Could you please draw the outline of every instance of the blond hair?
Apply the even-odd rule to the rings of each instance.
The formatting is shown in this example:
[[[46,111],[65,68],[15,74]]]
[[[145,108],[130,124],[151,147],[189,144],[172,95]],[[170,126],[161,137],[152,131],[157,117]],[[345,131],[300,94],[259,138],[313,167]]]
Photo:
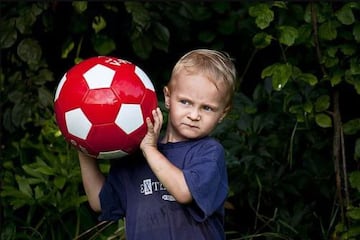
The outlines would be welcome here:
[[[175,65],[172,72],[170,80],[168,85],[171,86],[175,84],[175,80],[180,72],[184,70],[190,74],[198,73],[205,74],[214,84],[218,89],[225,89],[225,95],[227,102],[227,106],[231,106],[233,96],[235,91],[236,71],[233,60],[226,52],[222,52],[214,50],[204,49],[198,49],[189,52],[182,56]]]

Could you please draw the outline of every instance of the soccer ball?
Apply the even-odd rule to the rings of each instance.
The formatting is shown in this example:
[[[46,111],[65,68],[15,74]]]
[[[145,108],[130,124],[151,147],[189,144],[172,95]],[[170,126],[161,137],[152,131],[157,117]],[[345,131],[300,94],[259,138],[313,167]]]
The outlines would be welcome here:
[[[157,107],[157,99],[153,84],[147,75],[139,67],[128,61],[112,57],[102,56],[87,59],[74,66],[67,72],[63,76],[57,87],[54,100],[54,108],[56,120],[59,128],[64,138],[79,150],[89,155],[99,159],[110,159],[119,158],[132,153],[138,149],[141,141],[147,132],[147,127],[145,119],[149,117],[153,120],[151,111]]]

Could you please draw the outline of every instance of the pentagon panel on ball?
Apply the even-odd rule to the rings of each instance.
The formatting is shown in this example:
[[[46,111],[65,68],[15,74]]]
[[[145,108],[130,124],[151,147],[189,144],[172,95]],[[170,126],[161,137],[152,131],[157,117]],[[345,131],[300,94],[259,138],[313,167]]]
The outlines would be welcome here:
[[[65,139],[79,150],[89,155],[99,159],[110,159],[119,158],[132,153],[138,149],[141,141],[147,132],[147,128],[145,119],[149,116],[152,120],[152,110],[156,108],[158,104],[154,87],[151,81],[144,71],[134,64],[128,61],[118,58],[103,56],[98,56],[87,59],[74,66],[64,74],[57,87],[54,100],[54,108],[56,120],[59,128]]]

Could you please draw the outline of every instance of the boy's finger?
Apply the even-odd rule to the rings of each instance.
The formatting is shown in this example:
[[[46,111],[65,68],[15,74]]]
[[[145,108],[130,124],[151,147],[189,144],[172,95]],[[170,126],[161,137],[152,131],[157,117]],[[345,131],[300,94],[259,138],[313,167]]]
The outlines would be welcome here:
[[[156,108],[155,110],[156,112],[157,118],[158,116],[158,121],[159,125],[162,125],[163,120],[163,116],[161,111],[160,108]]]
[[[146,123],[149,131],[150,129],[152,132],[154,127],[152,122],[150,118],[148,116],[146,119]]]

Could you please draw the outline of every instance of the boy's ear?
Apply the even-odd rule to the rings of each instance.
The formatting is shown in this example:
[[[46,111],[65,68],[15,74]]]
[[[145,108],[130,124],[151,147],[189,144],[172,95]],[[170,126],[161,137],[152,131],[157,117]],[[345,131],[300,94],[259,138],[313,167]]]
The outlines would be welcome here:
[[[165,105],[166,109],[169,109],[170,105],[170,91],[168,87],[166,85],[163,89],[163,92],[165,101]]]
[[[222,121],[226,116],[229,112],[231,108],[230,106],[227,106],[224,110],[220,118],[219,119],[218,123],[221,123]]]

